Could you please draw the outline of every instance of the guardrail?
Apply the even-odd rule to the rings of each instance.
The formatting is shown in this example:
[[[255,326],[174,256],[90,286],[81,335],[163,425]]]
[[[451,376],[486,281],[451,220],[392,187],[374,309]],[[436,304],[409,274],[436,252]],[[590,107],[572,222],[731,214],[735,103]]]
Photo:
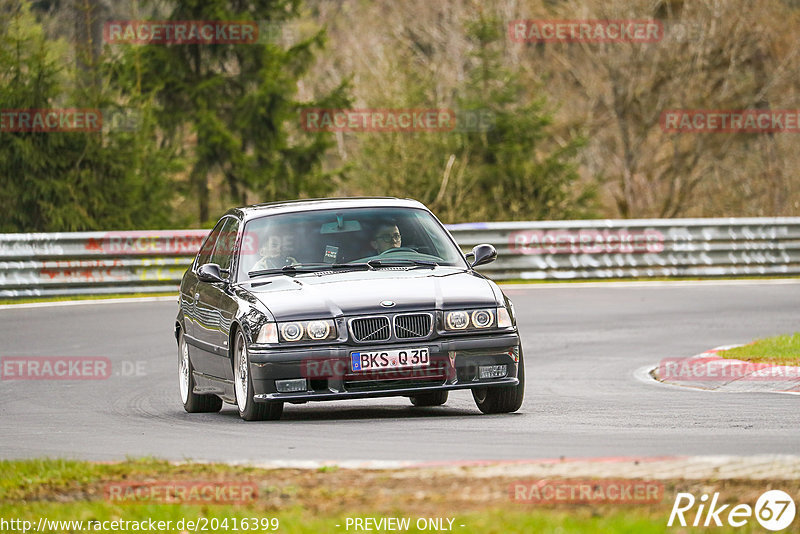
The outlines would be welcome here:
[[[125,293],[147,293],[176,291],[183,274],[197,252],[208,230],[181,230],[177,231],[138,231],[32,234],[0,234],[0,298],[15,298],[36,296],[95,295]]]
[[[800,218],[718,218],[714,219],[600,220],[493,223],[474,223],[451,225],[449,229],[464,250],[482,242],[495,244],[499,260],[480,269],[493,279],[562,279],[656,277],[703,277],[800,274]]]
[[[654,277],[707,277],[753,275],[800,275],[800,218],[602,220],[455,224],[447,227],[465,252],[480,243],[491,243],[498,249],[498,260],[479,269],[492,279],[564,279]],[[0,234],[0,298],[116,293],[142,293],[174,291],[206,234],[205,230],[34,234]]]

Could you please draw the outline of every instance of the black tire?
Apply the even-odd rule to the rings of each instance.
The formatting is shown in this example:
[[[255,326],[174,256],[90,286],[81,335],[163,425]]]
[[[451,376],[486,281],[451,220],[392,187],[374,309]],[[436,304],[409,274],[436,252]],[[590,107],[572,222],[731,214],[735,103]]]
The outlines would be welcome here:
[[[234,379],[234,389],[240,416],[243,420],[250,421],[279,420],[282,414],[283,402],[271,402],[261,403],[253,401],[254,391],[253,387],[246,341],[242,330],[237,330],[233,351]]]
[[[479,410],[485,414],[510,413],[519,410],[523,402],[525,386],[525,381],[524,360],[521,346],[519,350],[518,375],[519,385],[511,387],[490,387],[473,389],[472,392],[474,400]]]
[[[183,330],[181,329],[178,336],[178,356],[179,386],[184,408],[187,413],[212,413],[219,412],[222,407],[222,399],[215,395],[200,395],[193,392],[195,385],[193,374],[193,367],[184,338]]]
[[[418,407],[426,407],[443,405],[447,402],[449,393],[446,389],[445,391],[439,391],[413,396],[410,397],[411,404]]]

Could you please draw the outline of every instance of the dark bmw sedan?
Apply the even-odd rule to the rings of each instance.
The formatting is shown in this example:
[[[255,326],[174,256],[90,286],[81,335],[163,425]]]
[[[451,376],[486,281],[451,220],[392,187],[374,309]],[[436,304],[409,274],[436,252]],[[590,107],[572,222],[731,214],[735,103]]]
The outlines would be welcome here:
[[[353,198],[281,202],[232,209],[224,215],[209,234],[181,282],[179,311],[175,324],[181,399],[187,412],[219,412],[223,401],[237,405],[243,420],[279,419],[285,402],[295,403],[404,395],[416,406],[444,405],[450,390],[469,389],[482,413],[505,413],[519,410],[524,397],[524,362],[512,304],[497,285],[473,269],[496,259],[496,250],[490,245],[478,245],[466,257],[437,218],[420,202],[389,198]]]

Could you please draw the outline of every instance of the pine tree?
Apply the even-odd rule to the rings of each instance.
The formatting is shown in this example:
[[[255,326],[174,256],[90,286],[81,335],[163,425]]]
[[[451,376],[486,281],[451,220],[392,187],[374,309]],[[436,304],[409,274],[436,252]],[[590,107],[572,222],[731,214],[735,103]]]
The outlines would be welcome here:
[[[505,40],[505,24],[495,17],[482,13],[468,25],[468,35],[476,47],[465,90],[459,100],[459,107],[466,116],[486,116],[483,127],[470,128],[459,136],[458,150],[464,163],[464,181],[469,184],[472,197],[467,210],[461,210],[457,217],[462,220],[534,220],[584,217],[591,212],[592,189],[579,184],[574,159],[583,143],[581,137],[573,137],[560,144],[552,142],[549,131],[553,119],[546,107],[546,99],[533,95],[530,88],[522,85],[518,74],[502,66],[500,45]]]
[[[235,203],[245,203],[251,196],[260,201],[322,195],[333,190],[333,182],[322,173],[320,162],[331,142],[330,134],[305,132],[299,129],[301,106],[321,106],[347,103],[342,86],[321,101],[301,103],[296,100],[297,82],[311,66],[314,51],[323,45],[324,35],[320,32],[287,48],[278,40],[267,38],[253,44],[147,44],[139,54],[143,91],[153,91],[165,112],[158,117],[167,139],[179,149],[191,163],[188,169],[189,183],[188,194],[197,201],[199,222],[212,220],[212,176],[221,176],[226,189],[214,191],[213,197],[229,198]],[[262,30],[280,28],[299,14],[299,3],[291,0],[260,0],[244,3],[221,0],[171,2],[172,9],[168,19],[174,21],[196,20],[253,21],[261,24]]]
[[[27,2],[11,2],[0,9],[9,15],[9,25],[0,25],[0,84],[0,110],[90,109],[99,113],[100,121],[105,120],[105,129],[96,131],[11,131],[8,116],[4,128],[0,128],[0,209],[5,214],[0,220],[0,232],[67,231],[149,228],[169,226],[176,221],[169,208],[172,193],[168,181],[169,173],[175,171],[175,162],[168,150],[157,145],[153,106],[144,97],[126,96],[127,106],[135,106],[137,121],[134,128],[121,129],[109,123],[115,106],[119,106],[121,89],[112,82],[106,67],[113,64],[99,57],[78,67],[68,61],[69,51],[64,41],[47,39]],[[78,83],[85,74],[91,83]]]

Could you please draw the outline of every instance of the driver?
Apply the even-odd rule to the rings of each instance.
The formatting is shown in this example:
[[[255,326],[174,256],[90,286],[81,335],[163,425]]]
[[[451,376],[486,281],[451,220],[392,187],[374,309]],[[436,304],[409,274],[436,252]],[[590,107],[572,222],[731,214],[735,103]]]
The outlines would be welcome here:
[[[379,225],[370,243],[379,255],[392,248],[400,248],[402,245],[402,236],[396,224],[388,222]]]

